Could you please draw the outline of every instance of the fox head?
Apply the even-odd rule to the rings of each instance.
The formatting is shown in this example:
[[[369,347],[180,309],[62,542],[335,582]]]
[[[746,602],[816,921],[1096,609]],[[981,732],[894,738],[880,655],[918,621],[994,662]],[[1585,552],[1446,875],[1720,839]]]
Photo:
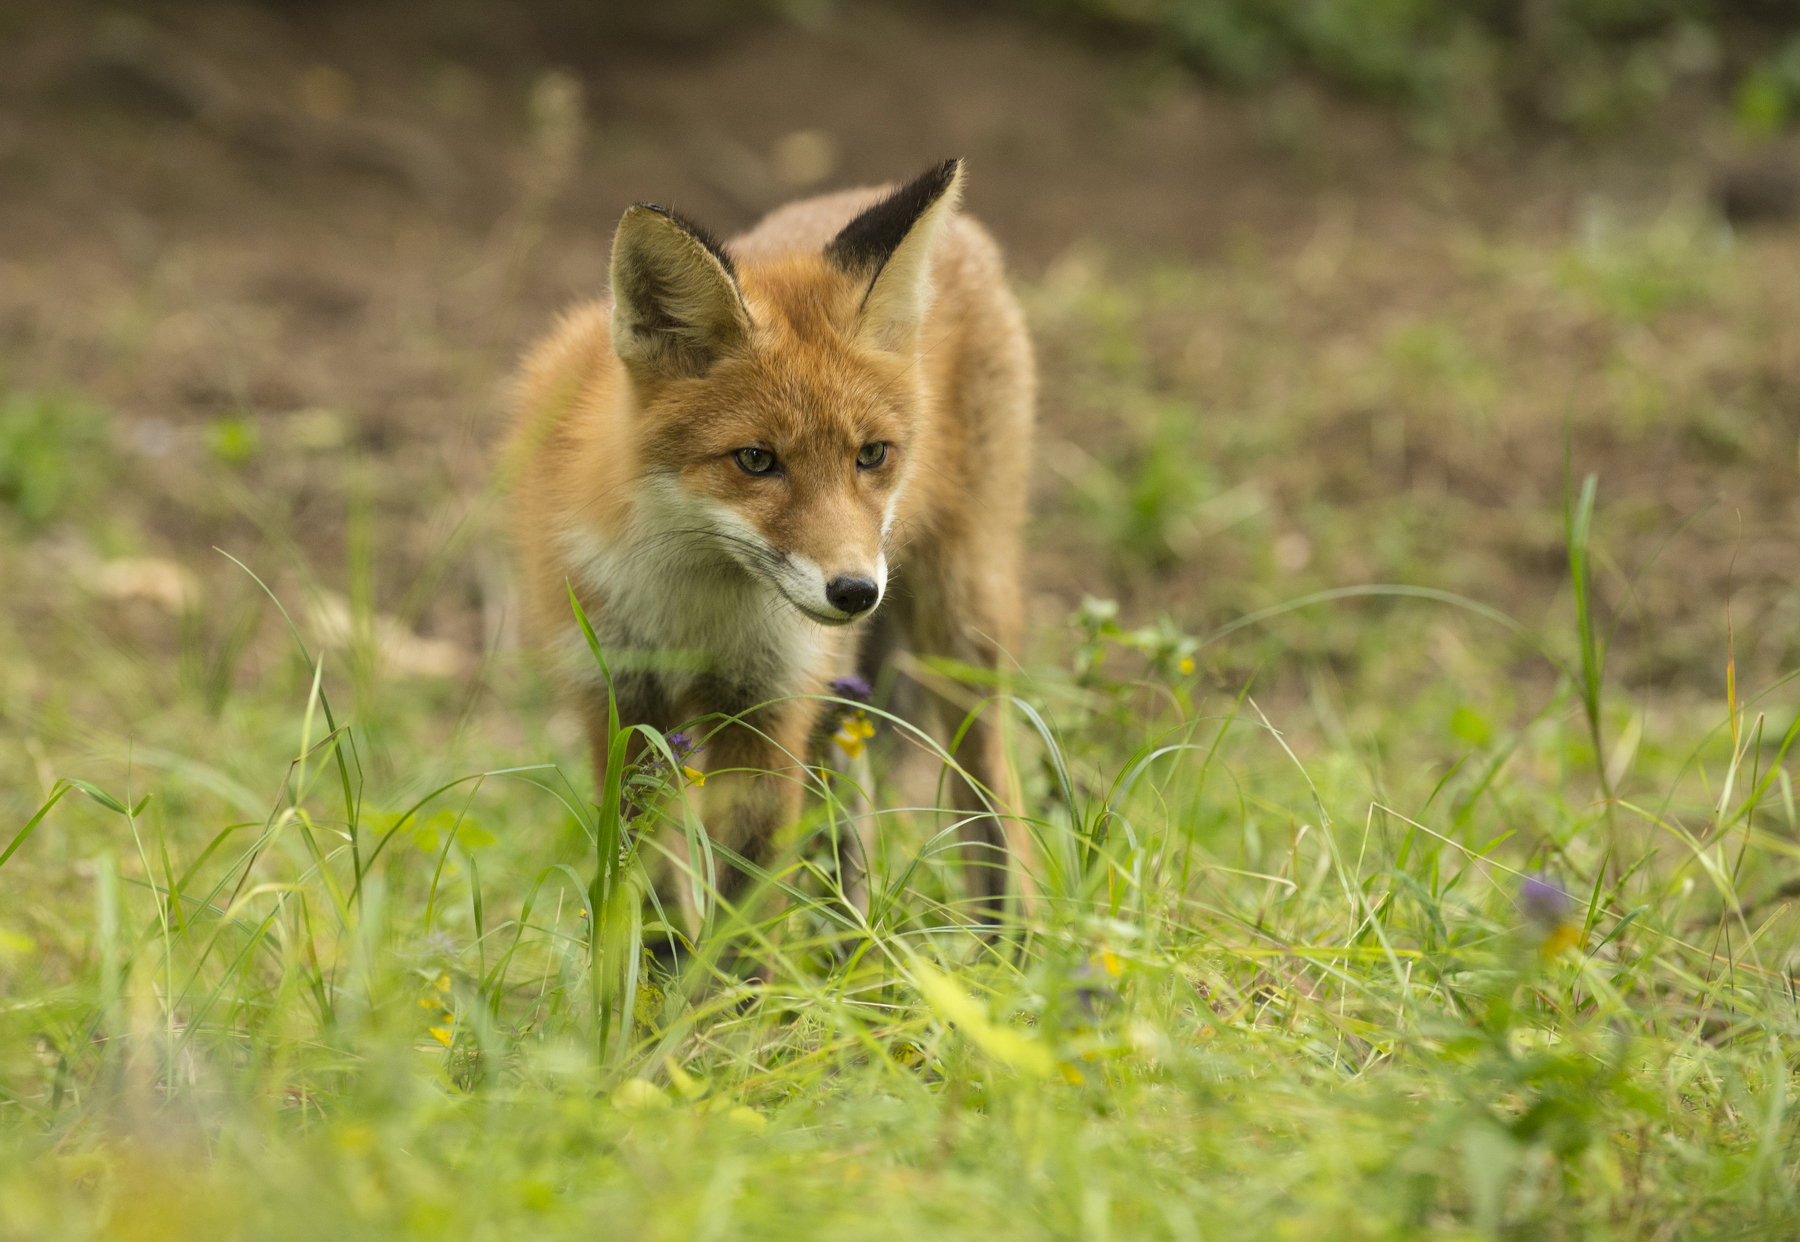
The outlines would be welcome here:
[[[929,170],[858,215],[821,250],[742,266],[706,232],[672,212],[644,204],[628,209],[617,230],[611,260],[611,342],[628,378],[626,417],[658,534],[682,534],[714,548],[821,625],[845,625],[877,607],[887,586],[887,539],[908,474],[926,400],[918,368],[919,331],[929,308],[931,252],[958,199],[962,166],[954,159]]]

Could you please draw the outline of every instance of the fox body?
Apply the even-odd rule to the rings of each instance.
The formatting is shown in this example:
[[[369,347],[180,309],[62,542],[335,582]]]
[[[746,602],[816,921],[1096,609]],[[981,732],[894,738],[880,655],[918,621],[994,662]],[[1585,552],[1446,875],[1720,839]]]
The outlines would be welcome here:
[[[753,862],[766,858],[774,832],[797,817],[823,695],[835,678],[872,669],[893,645],[997,669],[1020,633],[1019,560],[1036,381],[1029,341],[994,242],[957,208],[962,166],[952,160],[897,188],[858,190],[792,203],[723,246],[685,219],[649,205],[630,208],[617,228],[611,262],[611,300],[577,307],[526,358],[513,441],[512,514],[530,632],[560,669],[585,715],[598,781],[605,772],[606,689],[568,603],[571,587],[606,650],[622,720],[667,730],[704,717],[723,719],[696,759],[710,777],[697,792],[707,833]],[[991,811],[1005,790],[1000,741],[990,710],[964,732],[951,785],[974,854],[973,894],[991,914],[1005,901],[1007,832]],[[743,878],[728,868],[719,885],[728,898]]]

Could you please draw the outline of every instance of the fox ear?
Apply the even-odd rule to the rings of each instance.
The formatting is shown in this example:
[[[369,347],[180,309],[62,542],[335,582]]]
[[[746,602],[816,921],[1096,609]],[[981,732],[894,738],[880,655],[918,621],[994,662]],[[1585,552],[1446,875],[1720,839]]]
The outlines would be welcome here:
[[[615,234],[610,269],[612,291],[611,340],[616,354],[632,372],[663,378],[682,378],[703,375],[718,358],[743,346],[752,328],[729,255],[711,234],[672,212],[646,203],[628,208]]]
[[[926,171],[853,219],[826,247],[825,257],[841,270],[867,280],[857,328],[858,335],[879,348],[901,352],[912,349],[931,300],[930,259],[935,240],[956,207],[962,182],[962,160],[953,158]]]

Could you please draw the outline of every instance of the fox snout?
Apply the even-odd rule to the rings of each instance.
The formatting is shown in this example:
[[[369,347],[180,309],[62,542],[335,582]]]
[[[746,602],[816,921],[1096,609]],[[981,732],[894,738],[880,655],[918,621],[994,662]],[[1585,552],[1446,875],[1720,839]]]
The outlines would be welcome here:
[[[777,574],[780,591],[797,609],[818,623],[832,626],[845,625],[866,615],[878,606],[884,593],[886,574],[885,558],[878,557],[875,566],[824,570],[816,561],[804,556],[789,556],[785,562],[789,572]]]
[[[826,599],[833,607],[846,614],[857,615],[871,610],[880,599],[881,591],[879,584],[871,577],[842,575],[832,579],[827,583],[825,591]]]

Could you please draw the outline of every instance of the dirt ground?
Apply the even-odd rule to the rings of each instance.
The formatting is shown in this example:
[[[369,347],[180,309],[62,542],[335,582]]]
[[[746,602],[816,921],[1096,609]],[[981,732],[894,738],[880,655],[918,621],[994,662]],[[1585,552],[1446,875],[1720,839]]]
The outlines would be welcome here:
[[[1536,617],[1554,604],[1565,573],[1553,520],[1567,410],[1580,452],[1608,463],[1606,500],[1629,513],[1606,592],[1685,517],[1704,509],[1656,597],[1713,636],[1727,582],[1769,626],[1785,627],[1793,605],[1794,433],[1800,426],[1800,340],[1792,323],[1793,226],[1764,230],[1733,287],[1756,344],[1691,351],[1719,327],[1704,306],[1645,324],[1566,309],[1555,270],[1522,253],[1561,254],[1598,198],[1634,221],[1701,199],[1718,135],[1684,112],[1598,149],[1543,135],[1451,158],[1409,142],[1403,118],[1294,84],[1246,97],[1202,86],[1133,53],[1096,51],[998,16],[843,5],[814,25],[772,19],[701,40],[674,30],[558,24],[504,4],[138,5],[130,17],[98,4],[25,2],[0,15],[0,377],[13,389],[72,389],[112,409],[123,460],[101,523],[49,534],[17,573],[15,624],[56,605],[70,557],[153,555],[178,559],[228,599],[249,590],[215,545],[285,582],[303,572],[352,595],[362,546],[379,609],[471,656],[500,630],[506,579],[487,494],[511,359],[565,304],[602,291],[611,224],[635,200],[671,204],[727,234],[808,189],[893,179],[952,153],[970,159],[969,204],[1007,247],[1040,328],[1045,380],[1033,615],[1052,623],[1087,591],[1124,597],[1134,615],[1167,606],[1196,628],[1299,591],[1409,571]],[[1107,281],[1143,294],[1125,322],[1142,354],[1116,392],[1176,393],[1242,419],[1191,444],[1225,497],[1263,459],[1258,538],[1139,562],[1112,558],[1070,497],[1088,459],[1130,467],[1149,433],[1091,375],[1117,373],[1088,359]],[[1399,558],[1360,547],[1331,506],[1424,505],[1449,496],[1467,541]],[[1406,331],[1452,307],[1484,366],[1408,362]],[[1700,395],[1670,416],[1617,417],[1634,348],[1657,384]],[[1314,422],[1267,420],[1270,375],[1309,389]],[[1441,423],[1444,401],[1478,407],[1499,438],[1460,438]],[[1696,638],[1638,675],[1677,677],[1705,643]],[[1204,273],[1170,295],[1171,261]],[[1412,410],[1396,445],[1385,409]],[[1766,641],[1770,669],[1788,656],[1780,635]],[[1657,370],[1680,351],[1683,381]],[[1579,396],[1599,383],[1592,419]]]

